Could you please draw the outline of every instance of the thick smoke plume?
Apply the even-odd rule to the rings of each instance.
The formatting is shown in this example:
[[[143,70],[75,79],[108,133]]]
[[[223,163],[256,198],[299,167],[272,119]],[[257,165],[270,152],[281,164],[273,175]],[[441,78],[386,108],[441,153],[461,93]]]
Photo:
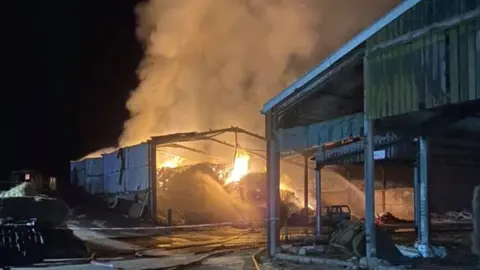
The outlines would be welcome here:
[[[120,147],[147,140],[149,136],[175,132],[211,129],[236,125],[258,133],[263,133],[264,120],[259,111],[263,103],[276,94],[360,30],[391,8],[396,1],[391,0],[224,0],[151,0],[136,7],[138,24],[137,35],[145,49],[145,55],[138,69],[139,86],[132,94],[127,104],[131,117],[125,124],[124,131],[119,141]]]

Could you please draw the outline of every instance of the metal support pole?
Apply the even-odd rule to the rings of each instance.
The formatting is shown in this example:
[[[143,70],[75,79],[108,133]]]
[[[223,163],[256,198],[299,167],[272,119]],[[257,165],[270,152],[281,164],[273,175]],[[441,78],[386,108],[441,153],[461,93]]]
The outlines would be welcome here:
[[[424,137],[419,137],[419,174],[420,178],[419,193],[419,226],[420,236],[418,246],[420,251],[424,257],[432,257],[433,255],[430,246],[429,219],[430,221],[428,204],[429,204],[428,192],[429,168],[429,144],[428,139]]]
[[[387,175],[385,166],[383,166],[381,167],[382,171],[383,189],[382,192],[382,208],[383,213],[385,213],[387,212],[386,199],[387,181]]]
[[[322,207],[321,198],[321,171],[322,167],[317,164],[315,171],[315,177],[316,197],[316,238],[320,240],[321,232],[321,211]]]
[[[307,223],[308,221],[309,214],[309,210],[308,193],[309,193],[308,180],[308,157],[306,154],[304,157],[304,207],[305,215],[307,218]]]
[[[414,197],[414,224],[416,233],[416,237],[417,241],[419,241],[421,232],[419,229],[420,215],[419,207],[420,203],[420,182],[419,155],[419,151],[420,153],[418,140],[417,137],[414,141],[416,145],[416,151],[415,160],[413,165]]]
[[[237,157],[238,147],[239,146],[238,141],[238,136],[237,132],[234,133],[235,137],[234,136],[235,140],[235,145],[233,159],[233,163],[234,165]]]
[[[150,202],[149,208],[150,206],[150,215],[154,226],[157,225],[157,174],[156,153],[156,149],[157,145],[154,141],[150,141],[149,144],[149,171],[150,179],[149,184],[150,192],[149,196]]]
[[[347,194],[347,202],[349,206],[351,203],[351,194],[353,191],[351,185],[349,185],[349,188]],[[351,182],[351,173],[349,168],[345,166],[343,167],[347,172],[347,179],[350,184]]]
[[[271,112],[269,112],[266,117],[266,127],[267,149],[267,204],[268,216],[267,223],[268,221],[267,230],[267,255],[271,258],[275,257],[276,250],[279,245],[280,239],[280,222],[279,218],[280,210],[280,175],[279,171],[280,167],[280,155],[275,135],[275,118],[273,117]]]
[[[365,115],[364,126],[364,141],[365,145],[364,150],[364,158],[365,198],[365,221],[366,243],[366,254],[367,258],[371,258],[376,257],[376,230],[374,216],[375,218],[375,173],[374,154],[373,135],[374,125],[372,120],[369,120]]]
[[[365,230],[366,254],[367,260],[376,257],[376,230],[374,216],[375,218],[375,174],[374,151],[374,143],[373,138],[374,134],[374,124],[373,120],[369,118],[368,114],[369,108],[367,93],[368,93],[367,89],[364,89],[364,145],[364,175],[365,183],[364,187],[365,193]],[[368,71],[368,66],[369,62],[367,61],[368,51],[364,57],[364,76],[368,81],[369,76]]]

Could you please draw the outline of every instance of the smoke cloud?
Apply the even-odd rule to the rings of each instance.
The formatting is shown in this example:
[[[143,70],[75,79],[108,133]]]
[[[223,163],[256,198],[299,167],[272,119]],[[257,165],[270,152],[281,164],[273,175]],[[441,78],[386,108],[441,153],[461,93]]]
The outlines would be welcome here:
[[[139,85],[126,104],[131,118],[125,123],[124,131],[119,140],[120,147],[144,141],[154,135],[176,132],[213,129],[234,125],[259,133],[263,133],[264,121],[259,111],[264,103],[309,69],[320,62],[324,57],[388,10],[398,1],[388,0],[224,0],[151,0],[137,6],[136,12],[138,21],[137,36],[145,50],[144,58],[138,68]]]

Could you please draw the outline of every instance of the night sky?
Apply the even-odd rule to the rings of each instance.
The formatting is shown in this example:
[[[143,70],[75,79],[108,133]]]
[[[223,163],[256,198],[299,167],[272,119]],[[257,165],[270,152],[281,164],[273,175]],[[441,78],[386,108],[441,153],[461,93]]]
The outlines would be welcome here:
[[[114,145],[122,129],[123,123],[128,115],[125,105],[130,90],[134,90],[137,84],[135,70],[142,56],[142,50],[135,38],[135,24],[134,7],[138,1],[129,0],[63,1],[26,1],[11,0],[1,1],[0,8],[1,32],[1,49],[3,108],[4,127],[2,128],[4,148],[1,176],[5,180],[12,169],[31,168],[38,169],[48,175],[57,175],[61,180],[69,177],[69,161],[99,148]]]

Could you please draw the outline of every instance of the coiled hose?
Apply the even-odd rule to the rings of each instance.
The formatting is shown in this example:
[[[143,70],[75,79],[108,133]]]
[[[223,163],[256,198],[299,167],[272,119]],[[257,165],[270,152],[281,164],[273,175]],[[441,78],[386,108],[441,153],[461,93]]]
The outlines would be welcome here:
[[[43,261],[45,254],[44,240],[42,235],[38,229],[35,220],[23,221],[10,221],[0,221],[0,267],[7,269],[12,266],[24,266],[34,264]]]

